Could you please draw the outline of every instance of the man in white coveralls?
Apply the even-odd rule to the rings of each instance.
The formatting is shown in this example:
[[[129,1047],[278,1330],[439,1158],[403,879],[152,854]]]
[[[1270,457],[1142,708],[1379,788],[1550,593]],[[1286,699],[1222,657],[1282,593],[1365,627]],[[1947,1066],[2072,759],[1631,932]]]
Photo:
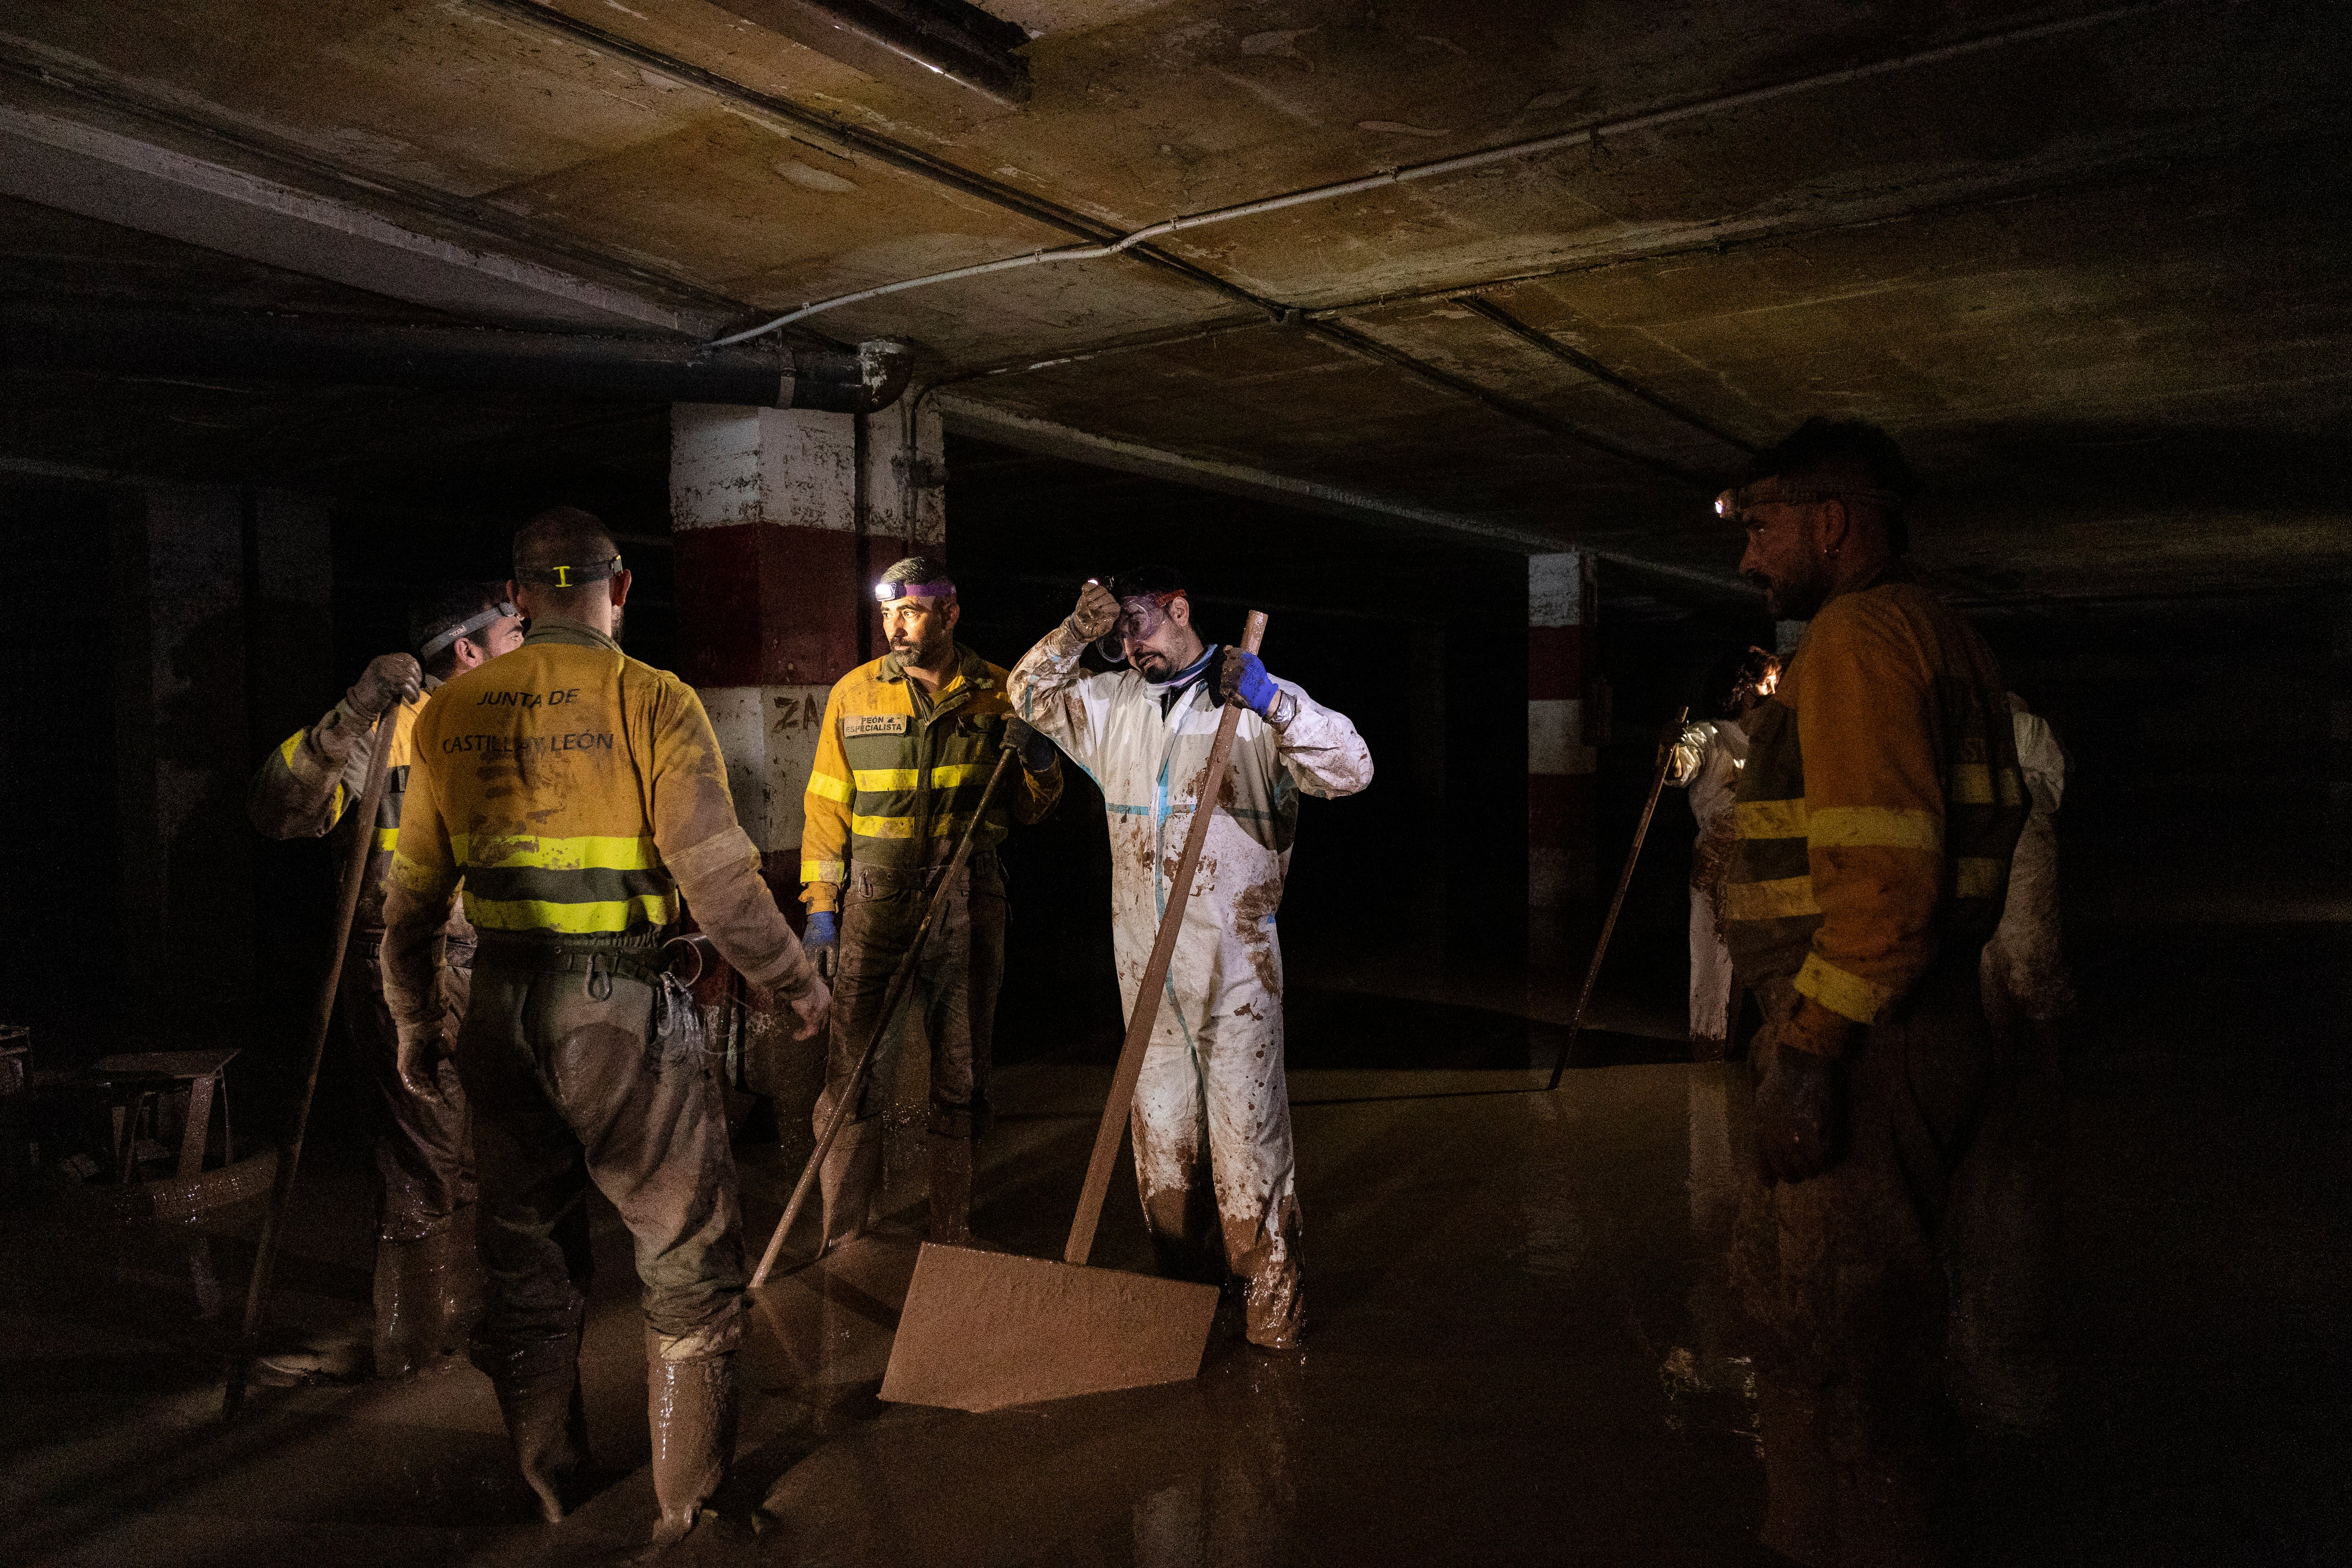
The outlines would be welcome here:
[[[1368,750],[1348,718],[1318,705],[1298,686],[1269,676],[1255,654],[1202,641],[1181,577],[1157,565],[1086,585],[1072,616],[1023,657],[1006,683],[1013,709],[1090,774],[1104,795],[1112,855],[1114,947],[1125,1009],[1131,1015],[1203,778],[1223,704],[1244,709],[1136,1094],[1131,1128],[1144,1213],[1164,1270],[1214,1280],[1227,1268],[1245,1284],[1247,1339],[1269,1350],[1295,1348],[1302,1329],[1295,1162],[1283,1065],[1282,965],[1276,927],[1302,793],[1330,798],[1363,790],[1373,773]],[[1091,675],[1079,666],[1085,647],[1099,639],[1117,669]],[[1217,1269],[1212,1220],[1222,1240],[1224,1269]]]

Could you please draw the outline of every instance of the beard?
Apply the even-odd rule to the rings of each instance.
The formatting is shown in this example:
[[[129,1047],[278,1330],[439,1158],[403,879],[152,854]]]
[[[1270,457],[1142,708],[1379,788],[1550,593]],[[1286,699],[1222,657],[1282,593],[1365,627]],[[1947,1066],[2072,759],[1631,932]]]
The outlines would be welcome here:
[[[1745,580],[1762,591],[1766,610],[1777,620],[1809,620],[1817,613],[1827,595],[1828,580],[1825,573],[1816,569],[1790,573],[1777,578],[1761,571],[1744,574]]]

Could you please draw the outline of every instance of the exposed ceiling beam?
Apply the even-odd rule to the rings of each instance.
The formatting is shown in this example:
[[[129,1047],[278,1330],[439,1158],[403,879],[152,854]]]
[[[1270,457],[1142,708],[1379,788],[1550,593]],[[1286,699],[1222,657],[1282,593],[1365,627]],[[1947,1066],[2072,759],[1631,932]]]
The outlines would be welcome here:
[[[702,322],[668,305],[515,256],[419,232],[365,208],[73,120],[0,103],[0,193],[463,316],[540,326],[597,327],[649,326],[677,332],[698,332]]]

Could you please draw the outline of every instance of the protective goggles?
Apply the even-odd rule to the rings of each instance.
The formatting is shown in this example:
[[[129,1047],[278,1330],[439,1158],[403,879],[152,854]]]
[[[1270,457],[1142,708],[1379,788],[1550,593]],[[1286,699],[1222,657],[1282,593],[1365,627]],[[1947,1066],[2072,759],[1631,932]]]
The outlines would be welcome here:
[[[521,613],[517,606],[501,599],[495,606],[436,635],[423,645],[416,652],[420,662],[429,662],[461,638],[471,638],[499,620],[510,617],[520,617]]]
[[[1110,631],[1097,640],[1097,649],[1106,660],[1115,665],[1126,662],[1133,647],[1156,635],[1168,619],[1167,605],[1185,595],[1181,589],[1162,594],[1131,595],[1122,600],[1119,614]]]
[[[1775,480],[1766,479],[1724,490],[1715,499],[1714,507],[1717,516],[1741,527],[1750,526],[1748,513],[1753,507],[1776,504],[1795,505],[1812,504],[1831,500],[1867,500],[1891,510],[1898,505],[1901,498],[1889,490],[1855,488],[1803,489],[1780,487]]]
[[[623,570],[622,557],[617,553],[606,560],[577,564],[564,564],[517,570],[517,580],[536,585],[562,589],[580,587],[614,577]]]

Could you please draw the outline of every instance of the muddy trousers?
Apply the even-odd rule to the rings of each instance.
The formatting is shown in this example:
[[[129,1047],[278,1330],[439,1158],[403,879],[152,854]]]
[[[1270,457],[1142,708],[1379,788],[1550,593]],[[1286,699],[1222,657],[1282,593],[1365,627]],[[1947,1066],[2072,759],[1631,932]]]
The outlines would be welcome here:
[[[613,943],[554,948],[483,942],[457,1058],[473,1109],[473,1136],[480,1189],[478,1238],[487,1272],[486,1310],[474,1336],[474,1359],[496,1382],[524,1470],[547,1500],[556,1481],[532,1471],[532,1452],[558,1452],[551,1472],[585,1460],[562,1428],[567,1406],[576,1407],[576,1355],[592,1273],[587,1188],[593,1184],[616,1207],[633,1239],[645,1314],[658,1357],[669,1363],[731,1354],[742,1338],[744,1269],[737,1184],[717,1078],[707,1055],[680,1039],[655,1038],[655,990],[642,977],[613,971]]]
[[[340,978],[339,999],[359,1070],[375,1109],[372,1159],[376,1192],[377,1247],[373,1271],[373,1364],[378,1377],[401,1377],[459,1350],[479,1310],[480,1279],[469,1208],[476,1197],[467,1100],[454,1061],[435,1063],[428,1090],[419,1092],[398,1071],[396,1034],[383,994],[380,931],[354,933]],[[475,950],[469,942],[447,944],[443,994],[460,1017]]]
[[[824,1174],[824,1234],[837,1239],[863,1229],[881,1183],[881,1116],[888,1108],[903,1054],[909,1047],[929,1051],[931,1203],[934,1239],[959,1239],[968,1215],[971,1142],[987,1131],[991,1116],[988,1090],[994,1017],[1002,981],[1007,907],[994,856],[977,851],[956,885],[945,891],[911,984],[867,1071],[852,1120],[845,1125]],[[923,916],[924,887],[911,877],[853,867],[844,895],[825,1089],[816,1106],[814,1123],[820,1135],[880,1016],[887,990]]]
[[[1764,1544],[1813,1568],[1904,1568],[1963,1561],[1967,1537],[1957,1432],[1944,1385],[1948,1304],[1945,1225],[1954,1179],[1977,1136],[1990,1083],[1991,1054],[1977,990],[1978,952],[1947,955],[1847,1056],[1843,1155],[1823,1174],[1801,1183],[1771,1183],[1748,1161],[1732,1255],[1732,1275],[1755,1364],[1768,1489]],[[1782,1016],[1790,1000],[1785,979],[1759,988],[1767,1017]]]
[[[1243,1282],[1246,1296],[1246,1333],[1252,1342],[1269,1349],[1295,1349],[1304,1328],[1299,1262],[1300,1217],[1276,997],[1261,1018],[1223,1018],[1218,1034],[1171,1044],[1157,1037],[1147,1050],[1136,1093],[1130,1128],[1143,1207],[1162,1273],[1217,1283],[1230,1274]]]

